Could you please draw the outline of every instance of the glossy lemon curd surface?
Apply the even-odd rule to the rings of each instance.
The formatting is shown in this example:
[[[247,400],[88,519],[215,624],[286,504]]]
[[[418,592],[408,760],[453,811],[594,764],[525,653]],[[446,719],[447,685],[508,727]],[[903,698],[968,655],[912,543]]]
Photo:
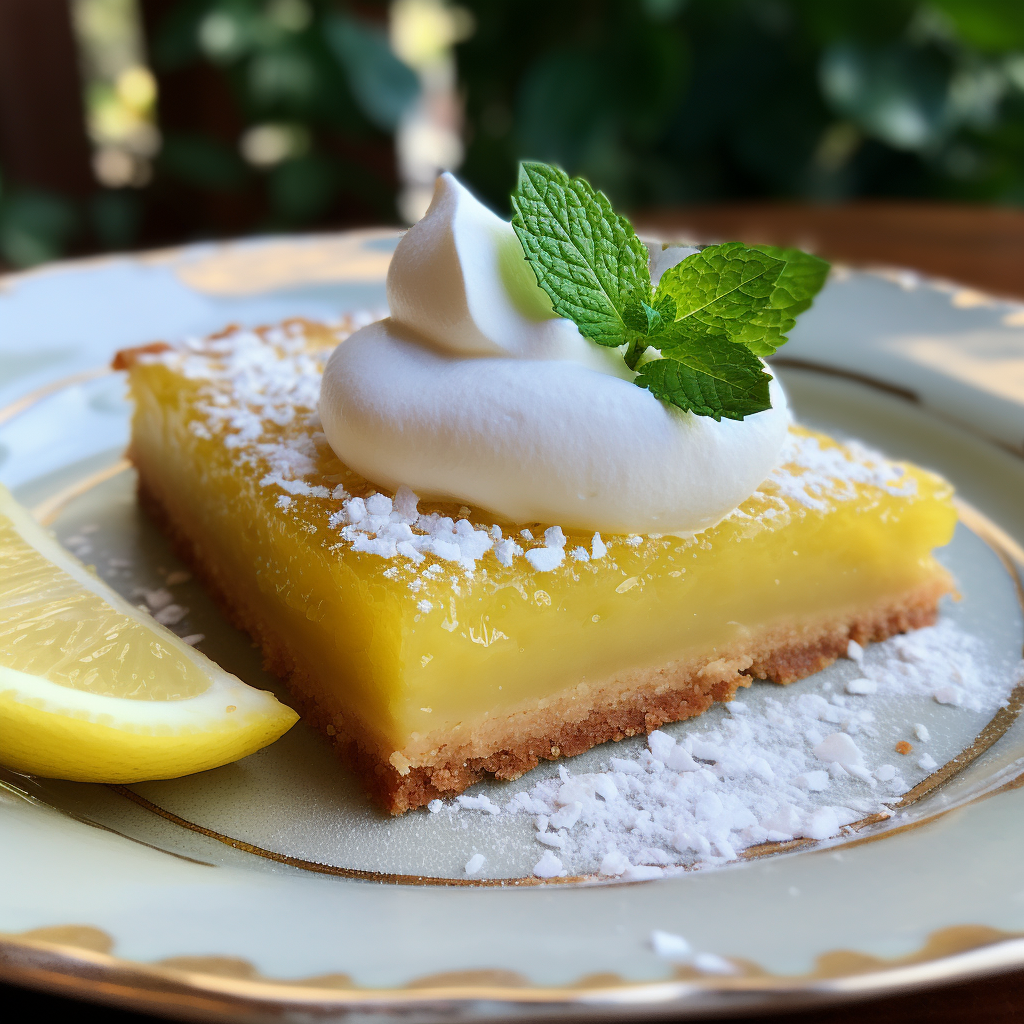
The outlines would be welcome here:
[[[594,536],[567,534],[564,559],[553,571],[536,572],[521,554],[505,567],[490,550],[471,567],[429,554],[421,561],[355,551],[337,524],[347,495],[368,496],[375,488],[336,460],[314,417],[315,388],[295,385],[292,418],[253,400],[252,381],[240,381],[236,367],[168,354],[136,362],[130,378],[136,404],[132,448],[148,485],[195,547],[195,555],[245,620],[284,643],[300,671],[317,682],[336,708],[387,751],[413,750],[431,734],[532,705],[579,684],[600,686],[620,674],[680,659],[720,657],[738,642],[774,626],[796,628],[865,609],[945,576],[931,552],[951,539],[956,519],[947,482],[913,466],[899,466],[795,428],[787,464],[724,521],[696,536],[601,537],[595,558]],[[336,337],[313,334],[304,347],[276,349],[279,360],[307,359],[313,377]],[[490,530],[496,518],[480,510],[420,501],[419,512],[436,511]],[[527,526],[498,525],[525,549],[543,545],[544,525]],[[230,411],[247,405],[252,415],[240,425]]]

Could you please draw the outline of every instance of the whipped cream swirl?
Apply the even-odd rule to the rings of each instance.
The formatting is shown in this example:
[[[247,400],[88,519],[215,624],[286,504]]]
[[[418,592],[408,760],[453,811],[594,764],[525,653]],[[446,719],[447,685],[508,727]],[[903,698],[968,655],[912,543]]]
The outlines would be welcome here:
[[[478,505],[513,523],[556,523],[564,527],[620,533],[693,533],[714,524],[751,494],[776,465],[790,422],[784,391],[775,380],[769,388],[773,408],[740,421],[716,420],[679,411],[634,385],[620,353],[586,341],[571,321],[554,316],[548,296],[538,286],[511,225],[489,211],[449,174],[443,174],[425,217],[407,232],[395,250],[386,282],[390,317],[359,330],[335,349],[324,372],[318,409],[328,441],[341,460],[375,484],[393,489],[405,484],[419,495]]]

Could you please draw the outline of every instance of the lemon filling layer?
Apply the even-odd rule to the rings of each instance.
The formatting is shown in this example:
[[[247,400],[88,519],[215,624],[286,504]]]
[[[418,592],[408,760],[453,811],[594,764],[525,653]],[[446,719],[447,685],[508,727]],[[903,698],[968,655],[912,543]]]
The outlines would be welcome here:
[[[858,633],[856,624],[897,620],[904,605],[931,609],[951,582],[931,553],[950,539],[956,519],[948,483],[929,473],[800,429],[792,429],[780,464],[756,492],[716,525],[692,537],[578,534],[551,524],[510,524],[476,508],[419,500],[405,488],[386,496],[340,462],[326,442],[315,412],[320,373],[330,351],[351,330],[297,322],[260,332],[242,331],[158,353],[127,355],[136,406],[131,449],[146,491],[235,618],[257,635],[274,666],[318,708],[316,719],[329,735],[344,736],[400,773],[449,758],[483,757],[516,738],[589,713],[643,685],[657,689],[663,666],[674,664],[710,680],[736,680],[766,663],[774,645],[815,645],[823,637]],[[806,667],[772,672],[781,682],[818,666]]]

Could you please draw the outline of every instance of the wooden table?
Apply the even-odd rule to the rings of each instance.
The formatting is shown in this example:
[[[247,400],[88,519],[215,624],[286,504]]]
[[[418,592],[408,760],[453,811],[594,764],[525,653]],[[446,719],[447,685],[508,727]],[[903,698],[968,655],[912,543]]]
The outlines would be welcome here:
[[[806,247],[837,261],[911,267],[996,294],[1024,298],[1024,211],[917,203],[873,202],[841,207],[812,207],[793,205],[739,205],[678,210],[656,210],[639,213],[635,220],[642,230],[666,238],[760,242]],[[1024,970],[993,978],[900,997],[855,1004],[843,1008],[759,1018],[765,1024],[922,1024],[940,1021],[949,1024],[1024,1024]],[[0,1005],[10,1020],[19,1022],[55,1016],[70,1023],[95,1018],[107,1024],[140,1024],[150,1018],[0,986]]]

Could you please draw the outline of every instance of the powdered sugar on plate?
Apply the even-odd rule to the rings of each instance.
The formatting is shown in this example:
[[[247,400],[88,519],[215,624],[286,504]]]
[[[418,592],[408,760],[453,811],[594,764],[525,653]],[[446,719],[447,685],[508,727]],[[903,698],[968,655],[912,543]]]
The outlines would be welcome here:
[[[957,692],[959,708],[991,714],[1023,675],[1022,665],[993,665],[982,642],[946,618],[936,625],[868,647],[851,668],[858,679],[875,684],[847,694],[828,681],[791,699],[787,690],[762,690],[758,708],[739,698],[700,718],[653,732],[637,756],[609,756],[606,771],[573,773],[571,762],[559,766],[558,777],[546,779],[513,796],[501,813],[532,817],[538,852],[536,875],[545,879],[590,873],[629,880],[657,878],[688,869],[719,866],[738,860],[751,847],[800,839],[823,841],[838,837],[849,824],[892,814],[892,805],[925,773],[935,770],[939,763],[926,747],[932,736],[926,726],[907,721],[894,735],[912,737],[911,757],[898,753],[893,741],[894,703],[909,698],[943,700],[948,689]],[[455,806],[463,813],[477,808],[495,814],[494,800],[462,795]]]

